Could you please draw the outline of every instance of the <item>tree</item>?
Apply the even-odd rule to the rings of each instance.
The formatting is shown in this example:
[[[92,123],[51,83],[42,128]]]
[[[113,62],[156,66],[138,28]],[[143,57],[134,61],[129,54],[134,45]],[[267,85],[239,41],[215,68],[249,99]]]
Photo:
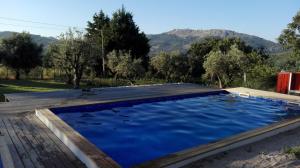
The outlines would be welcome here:
[[[245,77],[246,72],[248,72],[253,66],[254,65],[258,63],[259,59],[256,59],[257,54],[256,56],[254,53],[247,54],[239,49],[237,45],[235,44],[230,47],[230,50],[227,51],[227,53],[222,52],[220,49],[216,51],[212,51],[208,54],[203,66],[204,67],[206,72],[205,76],[210,78],[212,79],[216,78],[218,81],[219,87],[222,88],[231,84],[235,79],[239,79],[243,76]]]
[[[150,63],[150,64],[156,73],[157,76],[165,78],[168,81],[172,80],[179,81],[183,81],[187,80],[189,67],[188,62],[188,58],[184,55],[178,52],[166,53],[167,52],[162,52],[157,55],[151,58]]]
[[[203,66],[206,72],[205,75],[206,77],[210,77],[212,79],[217,78],[219,86],[219,88],[223,88],[223,83],[226,83],[228,78],[226,75],[228,74],[224,72],[226,71],[226,70],[225,63],[226,63],[225,54],[223,54],[220,50],[218,51],[212,51],[208,54]]]
[[[189,71],[192,77],[201,77],[201,76],[205,71],[202,65],[203,65],[205,58],[206,55],[212,50],[213,50],[214,46],[216,46],[216,40],[212,38],[205,38],[204,41],[192,44],[188,51],[188,55],[190,68]]]
[[[287,49],[291,49],[292,51],[293,52],[288,55],[287,61],[292,63],[296,61],[297,63],[294,64],[294,67],[290,67],[290,69],[299,70],[300,68],[299,64],[300,56],[300,11],[293,17],[293,21],[287,25],[287,28],[283,30],[281,34],[278,39],[279,42]]]
[[[91,46],[89,42],[84,38],[83,33],[75,29],[68,29],[70,30],[60,36],[58,41],[57,44],[53,45],[52,47],[52,51],[51,51],[54,63],[60,67],[66,74],[68,77],[72,76],[73,80],[73,85],[75,89],[79,88],[80,82],[84,71],[87,67],[89,63],[91,55]]]
[[[115,51],[115,50],[108,54],[108,66],[109,68],[115,76],[116,78],[119,77],[125,78],[130,80],[137,77],[142,76],[145,72],[145,70],[142,65],[142,60],[140,59],[133,59],[130,53],[126,53],[121,51]]]
[[[149,62],[148,54],[150,50],[150,48],[149,43],[148,45],[149,40],[143,32],[140,32],[139,28],[135,23],[133,19],[133,15],[129,12],[126,11],[124,7],[121,8],[114,13],[110,22],[111,33],[111,41],[112,49],[114,50],[125,51],[130,52],[133,59],[141,59],[143,64],[144,68],[148,68],[148,60]]]
[[[211,37],[212,38],[207,38],[199,42],[193,43],[189,49],[188,52],[189,63],[190,67],[189,71],[192,77],[200,77],[205,71],[203,67],[203,64],[206,58],[207,54],[211,52],[212,51],[221,51],[221,52],[226,54],[227,53],[231,50],[231,46],[234,45],[241,51],[246,54],[248,54],[254,51],[253,48],[247,45],[242,41],[238,38],[222,38],[224,39]]]
[[[97,76],[100,76],[100,74],[105,75],[105,64],[106,56],[107,52],[109,52],[113,50],[112,46],[111,45],[111,36],[110,19],[102,10],[98,13],[95,13],[93,17],[93,21],[92,22],[88,21],[88,24],[86,30],[87,30],[87,34],[86,35],[89,40],[93,44],[93,50],[97,51],[97,54],[95,54],[94,62],[92,62],[92,66]]]
[[[42,45],[38,45],[32,41],[32,39],[29,33],[24,32],[19,34],[15,33],[12,37],[5,39],[3,39],[2,44],[2,45],[4,56],[3,60],[5,65],[11,68],[15,71],[15,77],[17,80],[20,79],[20,73],[22,69],[27,75],[34,68],[38,66],[42,63],[41,61],[43,48]]]
[[[292,22],[288,24],[287,28],[283,30],[283,31],[279,37],[278,39],[280,43],[286,47],[287,48],[291,48],[298,51],[300,50],[300,35],[299,37],[300,29],[300,11],[296,14],[297,15],[293,17],[293,21]]]

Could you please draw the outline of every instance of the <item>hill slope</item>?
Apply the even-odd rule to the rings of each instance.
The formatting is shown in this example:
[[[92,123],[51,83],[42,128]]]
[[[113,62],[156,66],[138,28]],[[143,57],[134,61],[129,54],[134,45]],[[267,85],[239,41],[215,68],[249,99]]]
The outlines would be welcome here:
[[[58,40],[57,39],[53,37],[46,37],[38,35],[31,34],[31,36],[34,42],[38,43],[36,44],[41,44],[45,47],[47,47],[49,44],[54,42]],[[16,32],[4,31],[2,32],[0,32],[0,39],[5,38],[11,37],[13,33],[14,33]]]
[[[274,53],[281,52],[282,48],[280,44],[255,36],[236,32],[229,30],[214,29],[208,30],[202,30],[182,29],[174,29],[174,30],[167,32],[159,34],[153,35],[148,35],[149,40],[150,38],[151,54],[153,54],[162,51],[174,51],[172,50],[186,51],[192,43],[203,40],[204,38],[211,37],[223,38],[227,37],[230,38],[237,37],[244,41],[248,45],[252,46],[254,48],[265,48],[267,52]]]

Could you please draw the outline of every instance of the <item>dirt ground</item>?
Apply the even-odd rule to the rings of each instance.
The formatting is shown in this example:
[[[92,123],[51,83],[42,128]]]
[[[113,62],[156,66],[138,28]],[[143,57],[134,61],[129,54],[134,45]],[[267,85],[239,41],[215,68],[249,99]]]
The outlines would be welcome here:
[[[300,146],[300,128],[296,128],[296,129],[279,134],[257,142],[252,144],[247,145],[219,154],[215,155],[199,161],[197,161],[185,167],[186,168],[271,168],[298,167],[300,168],[300,160],[293,154],[289,154],[286,152],[289,148],[294,147]]]

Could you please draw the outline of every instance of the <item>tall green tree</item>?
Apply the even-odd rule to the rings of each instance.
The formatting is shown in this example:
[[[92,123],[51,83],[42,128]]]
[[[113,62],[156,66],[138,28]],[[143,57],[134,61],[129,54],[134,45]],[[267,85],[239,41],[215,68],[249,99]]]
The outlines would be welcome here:
[[[294,66],[296,67],[290,67],[291,70],[300,70],[300,47],[300,11],[293,17],[293,21],[287,25],[287,28],[283,30],[281,34],[278,39],[279,42],[286,48],[292,50],[292,51],[293,52],[288,55],[287,56],[289,61],[286,62],[294,62]]]
[[[98,13],[95,13],[92,21],[88,21],[88,24],[86,30],[87,30],[87,34],[86,35],[91,44],[93,44],[93,50],[96,51],[95,57],[93,58],[93,62],[91,62],[91,65],[94,70],[95,71],[97,76],[104,75],[105,75],[105,69],[106,69],[105,65],[106,57],[107,53],[113,50],[111,43],[112,38],[111,37],[110,19],[102,10]]]
[[[287,25],[287,28],[283,30],[283,31],[279,37],[278,39],[280,43],[284,45],[284,46],[288,48],[293,48],[291,49],[299,51],[300,49],[300,35],[299,37],[300,31],[300,11],[296,14],[297,15],[293,17],[293,21]]]
[[[27,75],[34,68],[42,64],[42,60],[41,62],[42,56],[43,47],[42,45],[38,45],[34,43],[29,33],[22,32],[24,33],[16,33],[11,37],[3,40],[1,44],[2,48],[3,56],[4,54],[3,60],[4,64],[9,67],[15,71],[15,77],[17,80],[20,79],[20,74],[22,69]]]
[[[140,30],[138,26],[134,22],[132,13],[126,11],[124,7],[122,7],[122,8],[113,13],[112,20],[111,18],[110,25],[112,34],[111,35],[111,39],[112,37],[111,43],[113,50],[115,50],[130,51],[130,55],[131,55],[133,59],[138,59],[140,58],[144,67],[147,68],[149,59],[148,54],[150,50],[150,47],[148,43],[149,41],[144,32],[140,32]]]

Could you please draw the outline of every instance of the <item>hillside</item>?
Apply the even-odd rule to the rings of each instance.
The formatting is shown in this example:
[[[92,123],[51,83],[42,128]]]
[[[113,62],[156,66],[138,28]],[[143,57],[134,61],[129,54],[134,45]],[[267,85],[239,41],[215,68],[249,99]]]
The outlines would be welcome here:
[[[37,44],[41,44],[45,47],[46,47],[51,43],[56,41],[57,39],[53,37],[46,37],[38,35],[31,34],[31,36],[34,42],[39,43]],[[2,31],[4,32],[0,32],[0,39],[5,38],[9,38],[7,37],[13,36],[11,35],[15,32],[6,31]]]
[[[222,30],[218,29],[204,30],[180,29],[174,29],[174,30],[167,32],[159,34],[151,35],[147,35],[150,40],[150,44],[151,48],[150,55],[162,51],[171,51],[178,50],[183,52],[187,50],[192,43],[203,40],[204,38],[211,37],[223,38],[226,37],[237,37],[241,39],[251,46],[255,48],[266,48],[267,52],[274,53],[282,52],[282,48],[279,44],[256,36],[240,33],[235,32],[230,30]],[[57,39],[53,37],[46,37],[32,34],[33,40],[39,44],[43,44],[45,48],[51,43],[56,41]],[[9,31],[0,32],[0,39],[9,37],[14,33]]]
[[[256,36],[240,33],[235,32],[230,30],[223,30],[219,29],[203,30],[181,29],[174,29],[174,30],[167,32],[159,34],[151,35],[147,35],[150,40],[151,54],[156,53],[162,51],[174,51],[172,50],[186,51],[192,43],[203,40],[204,38],[211,37],[222,38],[229,37],[227,38],[237,37],[244,41],[248,45],[252,46],[254,48],[265,48],[267,52],[274,53],[281,52],[282,48],[279,44]]]

